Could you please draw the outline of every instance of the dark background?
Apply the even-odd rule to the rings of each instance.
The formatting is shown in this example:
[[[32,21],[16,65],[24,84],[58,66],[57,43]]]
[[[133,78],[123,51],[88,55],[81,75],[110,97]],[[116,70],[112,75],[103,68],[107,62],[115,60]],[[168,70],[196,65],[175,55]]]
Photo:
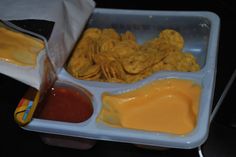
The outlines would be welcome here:
[[[116,157],[125,156],[142,156],[155,157],[159,156],[168,157],[175,157],[179,156],[184,157],[198,157],[197,149],[186,150],[176,149],[170,149],[163,151],[150,150],[138,148],[131,144],[112,142],[98,141],[96,145],[91,149],[86,151],[50,146],[43,143],[37,133],[25,131],[18,127],[14,121],[13,114],[16,106],[26,90],[27,86],[6,76],[0,74],[0,130],[0,157],[11,156],[16,153],[23,156],[38,155],[69,156],[112,156]],[[216,84],[214,100],[214,105],[217,102],[228,80],[236,67],[235,47],[236,27],[235,21],[236,17],[235,5],[233,1],[218,0],[212,1],[209,0],[191,1],[180,0],[176,1],[172,0],[156,1],[152,0],[140,1],[116,0],[118,1],[104,0],[96,0],[97,4],[97,7],[110,8],[136,9],[149,10],[191,10],[213,11],[220,17],[221,21],[217,71]],[[234,82],[211,126],[208,139],[202,147],[205,157],[236,157],[236,101],[236,83]]]

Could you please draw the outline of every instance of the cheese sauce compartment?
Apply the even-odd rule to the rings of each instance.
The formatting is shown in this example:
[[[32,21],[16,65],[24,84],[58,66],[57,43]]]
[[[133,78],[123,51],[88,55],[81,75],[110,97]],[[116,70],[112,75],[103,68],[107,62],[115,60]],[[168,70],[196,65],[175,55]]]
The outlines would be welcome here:
[[[91,81],[81,80],[77,79],[72,76],[63,68],[58,76],[59,82],[69,82],[77,85],[87,90],[93,97],[92,101],[93,107],[93,114],[89,119],[81,123],[73,123],[58,121],[40,119],[35,117],[24,129],[42,133],[62,135],[72,137],[123,142],[146,145],[186,149],[194,148],[202,144],[207,139],[209,126],[209,118],[211,111],[212,102],[213,98],[216,69],[217,48],[219,31],[219,18],[214,13],[208,12],[154,11],[115,10],[113,9],[95,9],[88,22],[87,27],[109,28],[113,28],[119,32],[123,32],[127,30],[134,32],[140,44],[147,40],[154,37],[162,30],[168,28],[174,29],[178,31],[183,35],[185,42],[184,52],[191,52],[196,58],[201,67],[200,71],[196,72],[184,72],[164,71],[158,72],[140,81],[130,84],[111,83]],[[164,80],[166,79],[172,79],[189,80],[195,82],[201,86],[201,91],[197,116],[196,125],[192,131],[183,135],[178,135],[170,133],[156,132],[114,127],[102,124],[96,120],[102,108],[102,93],[117,93],[129,91],[150,83],[156,80]]]
[[[160,133],[167,133],[177,135],[186,135],[190,133],[194,130],[197,125],[198,114],[201,94],[202,89],[202,85],[193,80],[174,78],[165,78],[163,79],[156,79],[152,81],[140,84],[138,84],[131,89],[130,88],[111,92],[106,92],[102,93],[101,98],[102,106],[99,114],[97,117],[97,122],[104,124],[109,127],[120,128],[132,129],[136,130]]]

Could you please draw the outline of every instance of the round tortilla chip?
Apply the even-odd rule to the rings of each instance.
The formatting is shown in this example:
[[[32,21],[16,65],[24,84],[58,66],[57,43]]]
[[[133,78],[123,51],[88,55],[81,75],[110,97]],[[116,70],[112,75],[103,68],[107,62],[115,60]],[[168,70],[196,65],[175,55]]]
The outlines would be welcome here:
[[[180,51],[183,49],[184,45],[184,40],[181,34],[178,32],[172,29],[166,29],[160,32],[160,39],[163,40],[167,41],[170,44],[174,46]]]
[[[130,40],[136,42],[136,38],[134,34],[132,32],[128,31],[124,32],[126,33],[121,34],[121,39],[122,41],[126,40]]]
[[[95,64],[97,65],[92,65],[85,67],[80,68],[78,74],[79,77],[88,77],[93,76],[99,73],[101,69],[100,70],[100,65]]]
[[[121,62],[123,67],[126,72],[131,74],[135,74],[139,73],[148,67],[152,64],[154,63],[148,61],[151,59],[149,55],[145,54],[146,53],[138,52],[140,53],[136,53],[136,54],[123,59]]]
[[[112,28],[106,28],[102,30],[102,32],[101,36],[105,37],[106,38],[118,40],[120,40],[120,35]]]
[[[93,39],[97,39],[101,36],[102,32],[102,30],[97,28],[88,28],[88,30],[87,28],[83,34],[83,37],[81,38],[87,38],[88,37]]]

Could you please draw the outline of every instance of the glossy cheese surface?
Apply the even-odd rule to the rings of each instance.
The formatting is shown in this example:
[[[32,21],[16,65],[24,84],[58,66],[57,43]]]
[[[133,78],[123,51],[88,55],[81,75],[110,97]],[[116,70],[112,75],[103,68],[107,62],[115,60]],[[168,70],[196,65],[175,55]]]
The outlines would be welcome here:
[[[0,60],[1,60],[14,64],[21,66],[35,66],[37,62],[37,57],[41,50],[44,49],[44,45],[43,41],[40,40],[30,36],[17,32],[12,31],[3,27],[0,27]]]
[[[190,80],[174,79],[165,79],[161,80],[157,80],[147,84],[137,89],[127,92],[119,94],[111,95],[113,94],[104,93],[102,97],[102,101],[103,105],[100,114],[96,120],[115,127],[119,127],[142,130],[150,131],[163,132],[177,134],[186,134],[190,132],[194,129],[196,125],[201,91],[201,86],[197,84]]]

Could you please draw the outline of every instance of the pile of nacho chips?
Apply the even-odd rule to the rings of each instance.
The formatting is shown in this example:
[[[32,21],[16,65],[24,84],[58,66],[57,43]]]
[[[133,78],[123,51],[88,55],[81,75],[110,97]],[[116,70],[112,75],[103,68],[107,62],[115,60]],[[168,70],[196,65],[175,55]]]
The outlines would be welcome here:
[[[140,45],[136,42],[136,38],[134,34],[128,31],[122,34],[118,34],[114,29],[108,28],[104,29],[92,28],[88,28],[83,34],[80,40],[76,46],[67,66],[68,72],[78,79],[111,82],[126,83],[130,83],[141,80],[151,75],[156,72],[165,70],[172,71],[177,71],[190,72],[197,71],[201,68],[197,63],[195,57],[190,53],[186,53],[182,51],[184,46],[184,40],[180,33],[174,30],[166,29],[160,32],[159,37],[155,38]]]

